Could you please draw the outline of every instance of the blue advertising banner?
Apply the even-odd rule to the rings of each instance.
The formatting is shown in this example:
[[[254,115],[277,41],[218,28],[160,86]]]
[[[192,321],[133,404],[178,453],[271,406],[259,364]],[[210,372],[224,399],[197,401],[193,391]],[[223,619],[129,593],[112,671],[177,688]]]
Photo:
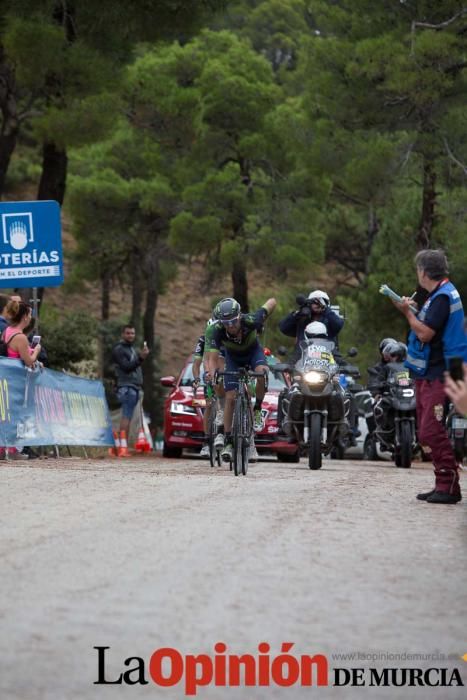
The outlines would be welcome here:
[[[0,287],[44,287],[57,286],[63,284],[63,261],[61,235],[60,207],[56,201],[33,201],[29,202],[0,202]]]
[[[20,360],[0,358],[0,446],[68,445],[105,446],[114,444],[111,421],[102,382],[85,379],[46,369],[28,370]]]

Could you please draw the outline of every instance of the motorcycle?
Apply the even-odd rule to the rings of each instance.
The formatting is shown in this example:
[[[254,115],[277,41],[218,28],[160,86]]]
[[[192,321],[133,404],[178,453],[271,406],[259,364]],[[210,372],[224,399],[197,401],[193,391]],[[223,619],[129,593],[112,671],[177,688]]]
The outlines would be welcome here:
[[[281,413],[283,417],[281,429],[288,435],[295,436],[302,452],[308,451],[309,468],[313,470],[321,469],[322,463],[322,454],[327,455],[343,436],[347,435],[349,427],[345,417],[344,391],[340,385],[338,375],[339,369],[332,354],[335,346],[333,342],[323,338],[310,338],[300,343],[301,357],[293,366],[282,363],[274,368],[289,374],[291,378],[291,384],[282,397]]]
[[[342,358],[339,362],[339,383],[344,392],[344,411],[346,419],[349,425],[349,433],[335,445],[331,452],[331,458],[339,459],[343,459],[346,449],[356,445],[356,439],[360,434],[358,426],[359,418],[359,412],[357,400],[357,396],[363,391],[363,386],[355,381],[361,377],[361,375],[358,367],[350,364]],[[358,353],[356,348],[351,348],[347,353],[349,357],[355,357]]]
[[[382,393],[375,401],[373,409],[376,426],[374,436],[368,436],[365,446],[365,456],[369,459],[374,459],[377,452],[375,441],[379,443],[381,451],[388,451],[392,453],[396,466],[403,468],[410,468],[414,451],[417,447],[416,426],[416,411],[415,388],[414,383],[402,362],[388,362],[387,367],[387,378]]]
[[[446,419],[446,429],[452,445],[456,460],[458,463],[462,464],[467,454],[467,418],[457,412],[452,404],[450,403]]]

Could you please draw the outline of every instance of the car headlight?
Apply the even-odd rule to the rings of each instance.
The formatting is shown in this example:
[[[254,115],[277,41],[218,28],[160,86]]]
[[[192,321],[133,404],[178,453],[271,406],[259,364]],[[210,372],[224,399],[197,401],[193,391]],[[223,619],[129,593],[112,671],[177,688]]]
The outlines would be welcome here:
[[[192,406],[182,403],[175,401],[171,401],[170,412],[176,414],[196,414],[196,409]]]
[[[307,383],[312,384],[325,384],[328,380],[328,373],[314,370],[305,373],[304,378]]]

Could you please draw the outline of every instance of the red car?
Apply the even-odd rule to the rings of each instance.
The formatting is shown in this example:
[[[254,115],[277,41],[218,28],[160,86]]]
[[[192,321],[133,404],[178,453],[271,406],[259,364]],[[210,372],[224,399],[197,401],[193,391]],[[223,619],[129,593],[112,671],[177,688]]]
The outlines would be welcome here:
[[[201,448],[204,435],[202,418],[205,402],[203,387],[199,387],[194,398],[191,383],[193,379],[192,368],[192,360],[191,355],[177,379],[173,376],[162,377],[160,381],[163,386],[173,388],[165,399],[164,408],[164,436],[163,457],[181,457],[183,449],[198,453]],[[264,422],[263,429],[255,435],[255,444],[259,455],[276,454],[279,461],[290,462],[299,462],[298,445],[285,435],[279,435],[277,416],[278,395],[285,385],[282,376],[277,376],[271,371],[269,375],[269,388],[263,401],[262,408]],[[268,359],[268,363],[272,368],[276,361],[271,355]]]

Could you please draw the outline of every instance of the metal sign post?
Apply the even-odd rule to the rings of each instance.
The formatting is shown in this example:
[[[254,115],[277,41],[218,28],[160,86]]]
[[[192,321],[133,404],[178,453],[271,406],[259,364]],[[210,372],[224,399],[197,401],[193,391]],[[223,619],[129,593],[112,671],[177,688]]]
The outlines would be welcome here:
[[[38,287],[33,287],[33,292],[31,301],[33,308],[34,329],[34,334],[37,334],[39,329],[39,319],[38,306],[39,302],[38,297]]]

